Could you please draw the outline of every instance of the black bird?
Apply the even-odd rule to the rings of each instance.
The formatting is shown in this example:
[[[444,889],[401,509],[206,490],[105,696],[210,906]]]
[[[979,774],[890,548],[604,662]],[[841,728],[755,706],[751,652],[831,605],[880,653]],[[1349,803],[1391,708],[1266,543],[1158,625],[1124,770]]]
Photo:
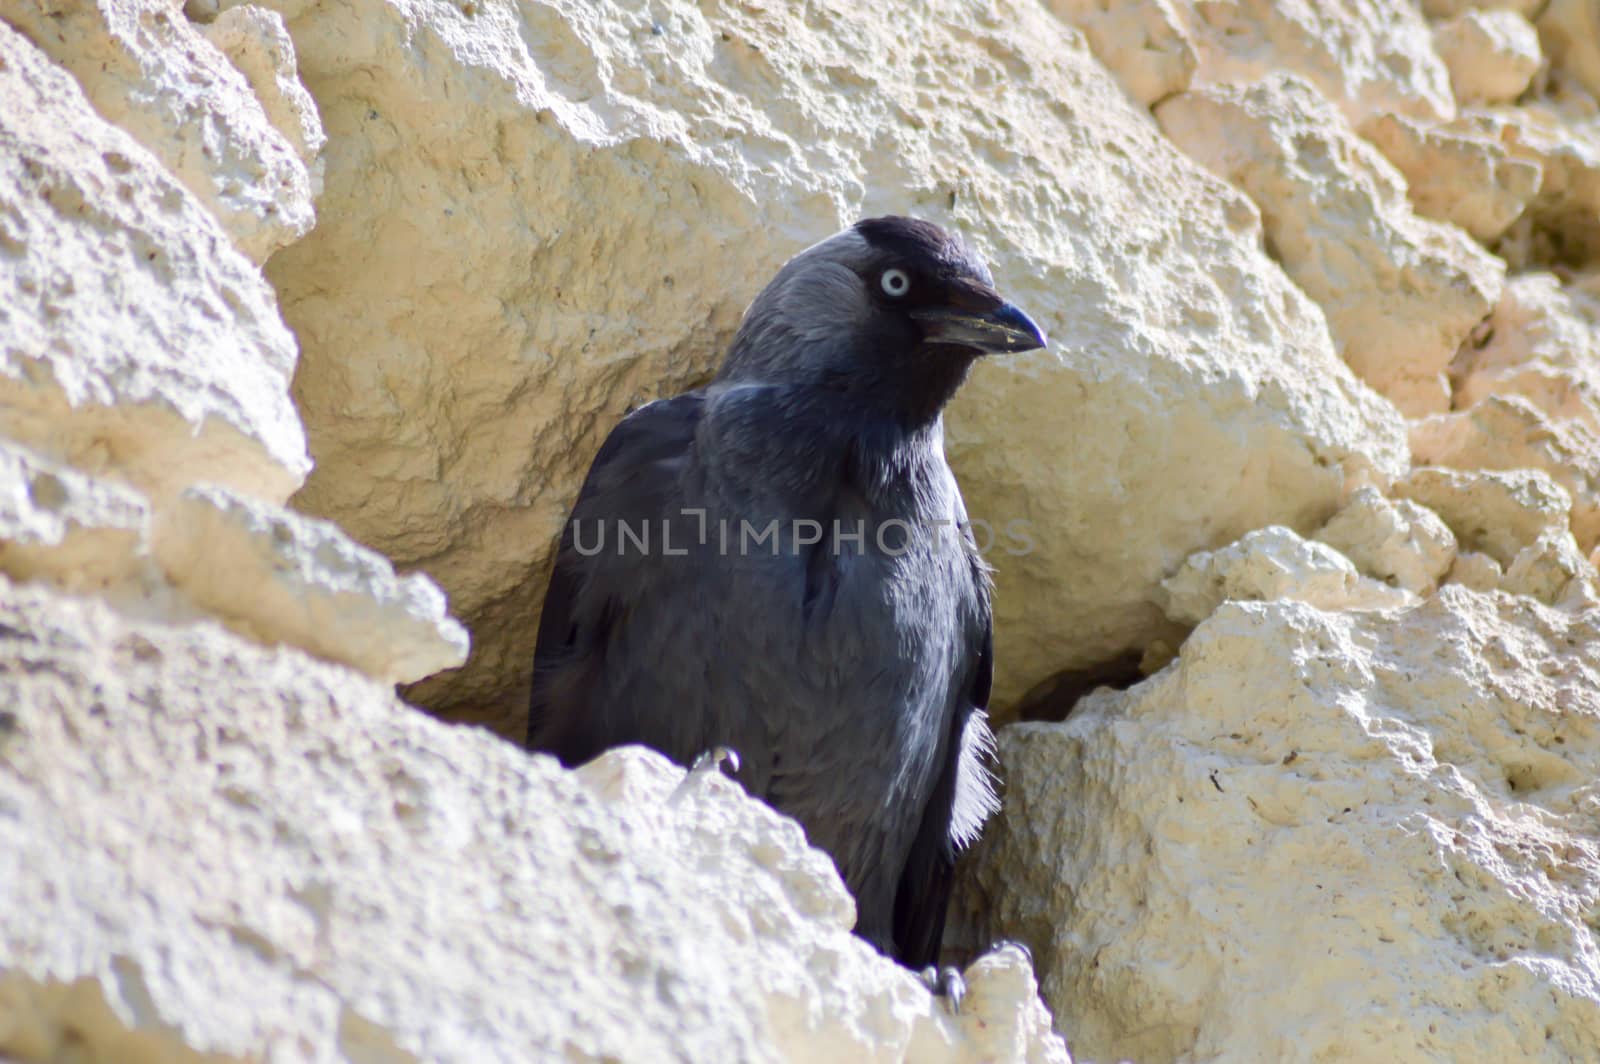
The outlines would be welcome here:
[[[575,766],[614,746],[641,742],[686,765],[713,747],[737,751],[743,785],[804,825],[810,841],[831,854],[858,905],[857,933],[912,968],[936,962],[955,857],[997,807],[986,713],[993,667],[989,572],[974,547],[959,489],[943,453],[942,411],[980,355],[1041,348],[1046,337],[1027,316],[996,293],[988,267],[965,244],[925,220],[884,216],[864,221],[796,255],[752,302],[717,377],[707,387],[640,407],[616,426],[593,462],[561,541],[538,631],[527,745]]]

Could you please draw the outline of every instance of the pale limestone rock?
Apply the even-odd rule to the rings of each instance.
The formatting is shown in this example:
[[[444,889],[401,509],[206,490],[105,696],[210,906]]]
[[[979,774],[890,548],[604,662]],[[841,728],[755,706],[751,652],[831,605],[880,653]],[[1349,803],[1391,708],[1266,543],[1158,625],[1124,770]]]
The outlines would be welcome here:
[[[21,36],[0,24],[0,183],[0,431],[45,454],[92,471],[111,470],[159,499],[200,478],[209,479],[268,499],[282,500],[300,484],[309,467],[303,430],[287,393],[297,354],[294,339],[279,318],[273,292],[204,208],[135,141],[97,116],[74,81]]]
[[[1510,278],[1490,320],[1487,337],[1481,345],[1464,346],[1453,367],[1457,406],[1468,406],[1494,394],[1520,394],[1555,419],[1576,419],[1600,433],[1600,297],[1576,285],[1565,286],[1553,273],[1532,273]]]
[[[1513,11],[1526,17],[1532,18],[1550,0],[1421,0],[1421,9],[1427,17],[1440,19],[1453,17],[1468,11],[1501,9]]]
[[[1498,590],[1505,574],[1499,563],[1489,555],[1470,551],[1463,551],[1458,554],[1447,578],[1448,582],[1458,584],[1475,591],[1485,592]]]
[[[1426,124],[1390,113],[1377,115],[1362,126],[1361,131],[1403,175],[1412,207],[1425,217],[1460,226],[1480,241],[1489,242],[1502,235],[1536,197],[1542,183],[1542,168],[1535,159],[1513,156],[1501,141],[1508,119],[1475,111],[1443,125]]]
[[[1312,86],[1293,76],[1276,75],[1250,87],[1207,86],[1167,99],[1156,108],[1157,119],[1171,138],[1215,173],[1241,187],[1261,208],[1268,244],[1290,275],[1321,306],[1345,358],[1357,374],[1411,416],[1448,409],[1450,393],[1444,371],[1463,340],[1493,307],[1503,283],[1504,265],[1456,229],[1414,216],[1407,201],[1404,180],[1377,151],[1354,135],[1340,115]]]
[[[202,29],[205,36],[246,78],[273,126],[287,139],[307,171],[313,198],[321,194],[323,167],[321,152],[326,139],[314,101],[299,80],[293,44],[280,13],[259,6],[247,5],[227,9]]]
[[[1580,550],[1569,530],[1548,532],[1533,544],[1523,549],[1506,570],[1500,584],[1501,590],[1532,597],[1548,605],[1572,608],[1592,608],[1600,604],[1596,594],[1596,569]]]
[[[1537,163],[1543,172],[1540,192],[1521,219],[1495,248],[1513,268],[1524,269],[1542,264],[1581,265],[1600,256],[1600,105],[1580,91],[1562,91],[1510,108],[1497,109],[1493,116],[1501,120],[1502,139],[1511,155]]]
[[[43,581],[76,593],[97,593],[134,578],[148,546],[148,506],[143,498],[131,490],[93,479],[48,461],[9,441],[0,440],[0,571],[16,580]]]
[[[444,593],[421,572],[398,578],[387,558],[349,539],[336,525],[249,500],[210,485],[186,489],[158,518],[155,535],[155,555],[174,586],[234,629],[268,644],[285,643],[353,667],[383,682],[410,682],[463,663],[470,647],[466,630],[448,615]]]
[[[1456,537],[1463,551],[1480,552],[1494,559],[1500,567],[1510,566],[1517,555],[1549,534],[1568,530],[1572,501],[1568,492],[1543,472],[1534,469],[1470,470],[1424,467],[1415,470],[1394,485],[1394,494],[1423,506],[1440,517]]]
[[[1453,562],[1457,543],[1455,535],[1436,513],[1406,499],[1388,500],[1370,486],[1359,489],[1345,506],[1316,533],[1315,539],[1326,544],[1350,560],[1364,574],[1415,594],[1431,593]]]
[[[1433,416],[1413,422],[1409,436],[1418,465],[1435,465],[1467,470],[1542,469],[1568,492],[1572,500],[1571,530],[1585,550],[1592,549],[1600,539],[1600,437],[1577,421],[1551,421],[1536,406],[1520,396],[1491,395],[1465,411]]]
[[[1160,578],[1188,554],[1272,522],[1315,528],[1359,477],[1385,482],[1408,467],[1398,417],[1338,364],[1319,313],[1259,250],[1255,210],[1172,149],[1065,24],[1034,3],[835,6],[806,16],[790,6],[592,3],[398,5],[363,0],[336,4],[282,3],[302,74],[332,135],[320,225],[267,266],[306,352],[295,386],[319,465],[296,505],[330,518],[406,567],[426,563],[476,634],[467,668],[411,691],[431,706],[520,736],[539,599],[560,525],[599,442],[631,404],[704,382],[752,296],[791,253],[866,214],[916,212],[965,231],[991,260],[1001,287],[1051,331],[1053,350],[980,365],[951,414],[948,439],[973,512],[997,529],[997,702],[1007,703],[1047,675],[1125,654],[1168,625],[1148,597]],[[1010,556],[1009,522],[1027,521],[1033,552]]]
[[[1548,0],[1537,18],[1537,28],[1542,45],[1555,67],[1578,82],[1591,94],[1600,97],[1600,4],[1593,0]]]
[[[1279,72],[1291,72],[1311,82],[1357,126],[1373,114],[1391,111],[1422,119],[1447,120],[1456,114],[1447,71],[1433,48],[1430,30],[1413,3],[1403,0],[1192,0],[1175,6],[1199,55],[1195,83],[1250,83]]]
[[[1440,25],[1434,31],[1435,45],[1449,72],[1452,88],[1458,101],[1465,103],[1496,103],[1513,101],[1525,91],[1542,62],[1538,33],[1522,14],[1507,10],[1470,10]]]
[[[801,829],[714,772],[690,779],[656,754],[627,748],[571,773],[475,729],[451,728],[410,711],[379,686],[295,652],[261,650],[211,625],[132,625],[92,602],[0,584],[0,841],[0,1057],[29,1059],[194,1060],[211,1053],[265,1060],[769,1060],[1068,1061],[1020,951],[1008,950],[970,966],[968,1007],[955,1018],[908,973],[850,934],[854,906],[826,855],[805,845]]]
[[[1188,87],[1197,65],[1197,55],[1171,0],[1139,0],[1109,4],[1102,0],[1049,0],[1049,10],[1083,31],[1095,56],[1113,72],[1131,97],[1140,105],[1147,106]]]
[[[74,73],[100,116],[128,132],[152,153],[212,211],[244,254],[260,264],[275,250],[303,236],[315,224],[311,182],[305,165],[271,121],[243,76],[183,16],[171,0],[0,0],[0,19],[20,31],[51,58]]]
[[[1006,783],[1005,807],[967,866],[960,905],[976,922],[971,934],[1013,936],[1032,946],[1046,997],[1080,1058],[1151,1063],[1237,1061],[1568,1061],[1600,1058],[1600,964],[1592,929],[1600,917],[1600,610],[1573,615],[1518,598],[1447,587],[1409,611],[1325,613],[1298,602],[1227,604],[1194,632],[1173,666],[1129,691],[1090,694],[1064,723],[1013,725],[998,736]]]
[[[1249,533],[1224,549],[1199,552],[1187,558],[1174,574],[1161,582],[1157,598],[1167,616],[1177,624],[1196,625],[1227,601],[1267,601],[1290,598],[1329,609],[1371,609],[1406,605],[1413,597],[1377,581],[1363,578],[1349,558],[1324,543],[1305,540],[1287,527],[1271,526]]]

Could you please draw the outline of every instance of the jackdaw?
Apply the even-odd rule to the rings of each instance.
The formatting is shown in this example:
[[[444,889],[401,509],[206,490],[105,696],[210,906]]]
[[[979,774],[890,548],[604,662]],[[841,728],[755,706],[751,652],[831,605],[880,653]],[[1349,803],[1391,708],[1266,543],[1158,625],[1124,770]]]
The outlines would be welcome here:
[[[592,464],[560,542],[537,635],[527,746],[575,766],[618,744],[643,743],[686,765],[713,747],[736,751],[745,788],[803,824],[810,841],[831,854],[857,903],[857,934],[914,969],[936,962],[956,856],[997,807],[986,709],[993,667],[989,580],[943,449],[942,411],[980,355],[1041,348],[1046,337],[1027,316],[997,293],[985,262],[962,242],[925,220],[884,216],[862,221],[794,256],[749,306],[719,373],[708,386],[635,409],[611,432]]]

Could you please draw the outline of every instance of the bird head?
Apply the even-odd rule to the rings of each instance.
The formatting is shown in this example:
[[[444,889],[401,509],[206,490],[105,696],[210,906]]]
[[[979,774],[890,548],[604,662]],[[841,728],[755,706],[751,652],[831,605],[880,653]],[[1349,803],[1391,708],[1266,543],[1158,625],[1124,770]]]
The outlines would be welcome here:
[[[973,362],[981,356],[1031,350],[1045,346],[1045,333],[1022,311],[1000,295],[982,258],[959,238],[924,220],[891,216],[867,219],[809,248],[790,260],[751,304],[723,368],[721,378],[812,384],[864,405],[877,407],[913,421],[934,418],[959,386]]]

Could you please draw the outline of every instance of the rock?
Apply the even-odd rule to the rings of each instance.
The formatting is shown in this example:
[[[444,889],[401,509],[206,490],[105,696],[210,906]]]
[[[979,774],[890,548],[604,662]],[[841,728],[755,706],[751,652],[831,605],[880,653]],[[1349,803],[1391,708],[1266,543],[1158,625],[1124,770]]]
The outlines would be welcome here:
[[[1391,501],[1370,486],[1359,489],[1339,512],[1314,536],[1350,560],[1363,574],[1417,595],[1431,592],[1450,568],[1456,553],[1457,538],[1436,513],[1406,499]]]
[[[1500,588],[1509,593],[1529,596],[1548,605],[1588,609],[1600,605],[1596,592],[1597,575],[1594,567],[1579,549],[1571,533],[1564,529],[1547,533],[1518,554],[1500,582]]]
[[[1549,0],[1538,15],[1536,25],[1542,46],[1556,68],[1579,83],[1592,95],[1600,96],[1600,6],[1593,0]]]
[[[1421,0],[1421,8],[1424,14],[1431,18],[1442,19],[1456,16],[1468,11],[1479,10],[1495,10],[1500,9],[1512,11],[1529,18],[1533,17],[1550,0]]]
[[[1446,69],[1434,50],[1430,30],[1414,5],[1406,0],[1322,0],[1286,3],[1281,0],[1200,0],[1175,6],[1199,55],[1195,83],[1250,83],[1287,71],[1310,82],[1341,109],[1354,127],[1376,113],[1393,112],[1421,119],[1447,120],[1456,114]]]
[[[1540,192],[1522,218],[1494,248],[1513,268],[1520,270],[1543,265],[1581,267],[1600,258],[1600,106],[1582,92],[1558,92],[1514,107],[1495,110],[1494,116],[1501,120],[1502,140],[1513,156],[1537,163],[1543,172]]]
[[[1509,566],[1520,552],[1551,533],[1568,530],[1572,496],[1546,474],[1529,468],[1500,471],[1420,467],[1393,486],[1396,495],[1424,506],[1444,520],[1465,551],[1484,552],[1502,567]]]
[[[1444,371],[1460,344],[1493,307],[1503,283],[1504,265],[1456,229],[1416,217],[1407,203],[1404,180],[1376,151],[1353,134],[1336,110],[1304,80],[1277,74],[1247,88],[1211,85],[1172,97],[1154,109],[1159,123],[1174,141],[1219,176],[1240,186],[1261,208],[1269,248],[1291,276],[1321,306],[1345,358],[1355,372],[1410,416],[1448,409],[1450,394]]]
[[[39,580],[76,593],[100,593],[133,577],[148,546],[148,506],[136,492],[84,476],[45,460],[23,448],[0,439],[0,570],[15,580]]]
[[[1416,462],[1420,465],[1437,465],[1466,470],[1542,469],[1567,491],[1572,499],[1571,530],[1586,551],[1600,541],[1600,438],[1579,422],[1552,422],[1535,406],[1519,396],[1490,395],[1468,410],[1421,419],[1412,425],[1410,436]]]
[[[1460,226],[1481,242],[1490,242],[1502,235],[1536,197],[1542,183],[1542,168],[1535,159],[1514,157],[1500,141],[1508,120],[1483,113],[1466,114],[1444,125],[1427,125],[1387,112],[1376,116],[1363,125],[1360,132],[1374,144],[1404,177],[1411,206],[1424,217]]]
[[[1487,336],[1482,344],[1463,347],[1454,367],[1457,406],[1469,406],[1495,394],[1517,394],[1529,400],[1553,419],[1582,421],[1592,431],[1600,432],[1600,297],[1577,285],[1565,286],[1551,273],[1533,273],[1511,277],[1488,324]]]
[[[1522,14],[1507,10],[1470,10],[1438,26],[1435,31],[1435,45],[1449,72],[1452,87],[1458,101],[1469,103],[1492,103],[1513,101],[1524,92],[1542,63],[1538,33]]]
[[[1330,609],[1382,608],[1407,604],[1409,595],[1362,577],[1348,558],[1321,542],[1307,541],[1283,526],[1271,526],[1249,533],[1227,548],[1190,555],[1174,574],[1161,582],[1157,599],[1166,615],[1176,623],[1194,626],[1210,615],[1226,601],[1294,599]]]
[[[383,682],[410,682],[463,663],[470,647],[466,631],[448,615],[445,597],[428,577],[418,572],[399,578],[385,557],[350,540],[336,525],[254,502],[213,486],[190,487],[161,516],[156,529],[155,552],[170,581],[198,604],[236,630],[268,644],[281,643],[304,648],[325,659],[348,664]]]
[[[1005,704],[1056,671],[1119,656],[1168,624],[1148,599],[1158,580],[1185,556],[1273,521],[1309,529],[1328,517],[1353,479],[1389,480],[1407,467],[1399,418],[1337,363],[1319,314],[1259,251],[1255,211],[1172,149],[1067,26],[1036,4],[1005,0],[992,9],[944,0],[911,16],[843,5],[811,18],[790,7],[603,4],[402,6],[364,0],[338,4],[279,3],[330,137],[320,225],[267,266],[305,351],[295,386],[319,466],[295,505],[333,520],[404,567],[426,565],[475,633],[469,665],[407,692],[433,709],[519,736],[539,600],[564,515],[602,438],[630,405],[704,382],[753,294],[791,253],[866,214],[911,211],[962,230],[989,256],[1001,285],[1057,338],[1051,352],[981,366],[951,414],[948,439],[974,515],[994,523],[999,571],[997,700]],[[1028,557],[1004,554],[1014,520],[1034,539]]]
[[[1229,603],[1196,629],[1173,666],[1129,691],[1091,694],[1064,723],[1012,725],[998,736],[1006,783],[1005,808],[965,868],[960,906],[976,922],[971,934],[1013,936],[1031,946],[1045,994],[1080,1058],[1157,1064],[1235,1060],[1576,1060],[1600,1057],[1600,970],[1592,947],[1600,885],[1600,838],[1594,817],[1600,778],[1600,612],[1561,613],[1522,598],[1447,587],[1408,611],[1326,613],[1299,602]]]
[[[1131,97],[1143,107],[1189,87],[1197,62],[1196,52],[1170,0],[1138,0],[1110,5],[1098,0],[1050,0],[1050,11],[1083,31],[1093,52],[1116,76]]]
[[[0,0],[0,17],[77,77],[94,108],[148,149],[213,212],[243,253],[259,264],[279,248],[303,236],[314,224],[311,182],[304,163],[273,124],[242,75],[166,0]]]
[[[159,500],[197,479],[209,479],[269,500],[281,501],[300,484],[309,467],[304,435],[288,394],[296,356],[295,340],[279,318],[273,292],[205,209],[130,137],[99,119],[74,81],[18,34],[0,22],[0,175],[0,334],[0,432],[49,457],[95,472],[110,469]]]
[[[321,194],[323,170],[321,152],[326,140],[314,102],[299,80],[293,43],[280,14],[257,5],[234,6],[216,16],[201,32],[245,76],[274,128],[290,143],[307,172],[313,198]]]
[[[1451,583],[1456,583],[1475,591],[1484,592],[1498,590],[1504,576],[1503,569],[1495,559],[1485,554],[1468,551],[1458,553],[1447,579]]]
[[[854,906],[826,855],[805,845],[801,829],[714,772],[690,780],[658,755],[631,747],[570,773],[474,729],[451,728],[409,711],[379,686],[295,652],[258,649],[205,622],[181,627],[126,622],[96,603],[0,584],[0,706],[0,831],[0,1055],[32,1060],[78,1051],[104,1060],[155,1059],[439,1060],[544,1059],[1067,1061],[1021,951],[1008,950],[970,966],[968,1008],[954,1018],[913,977],[850,934]]]

